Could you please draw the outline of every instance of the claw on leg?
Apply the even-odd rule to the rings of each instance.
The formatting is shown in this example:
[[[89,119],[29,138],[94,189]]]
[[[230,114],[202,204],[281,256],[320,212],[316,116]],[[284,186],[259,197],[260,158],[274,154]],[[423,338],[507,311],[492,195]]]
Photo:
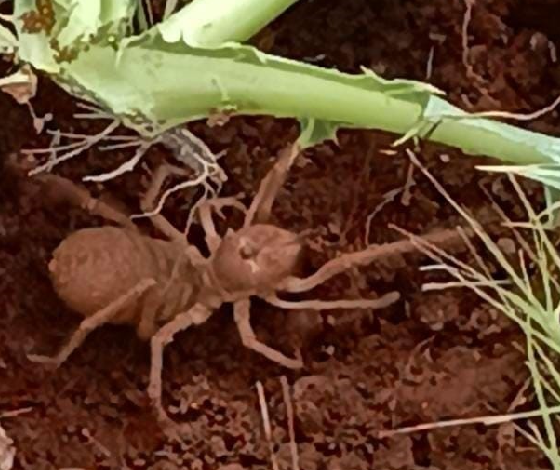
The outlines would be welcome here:
[[[261,354],[270,360],[291,369],[298,369],[304,366],[300,359],[292,359],[287,357],[281,353],[260,342],[257,338],[250,324],[250,302],[247,298],[234,303],[234,317],[242,342],[244,346]]]
[[[77,349],[84,341],[88,334],[103,324],[109,321],[122,309],[134,301],[148,289],[156,283],[153,279],[147,279],[142,281],[104,308],[82,321],[77,330],[74,332],[66,346],[64,346],[56,356],[50,357],[30,354],[28,357],[32,362],[46,363],[59,365],[65,362],[75,349]]]

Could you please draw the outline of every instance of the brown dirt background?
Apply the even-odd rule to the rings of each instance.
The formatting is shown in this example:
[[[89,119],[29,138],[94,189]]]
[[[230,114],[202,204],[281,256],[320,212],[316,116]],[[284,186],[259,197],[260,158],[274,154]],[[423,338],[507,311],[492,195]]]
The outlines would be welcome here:
[[[508,413],[528,377],[522,351],[524,340],[517,328],[466,291],[420,294],[422,258],[399,259],[337,278],[315,291],[326,299],[398,289],[404,295],[400,303],[375,315],[348,311],[319,316],[303,312],[285,313],[261,304],[253,304],[253,323],[262,340],[291,354],[295,345],[301,345],[306,365],[302,372],[292,373],[243,348],[232,324],[230,309],[224,308],[205,325],[183,333],[167,351],[163,398],[174,418],[192,426],[184,445],[168,442],[154,420],[144,394],[149,366],[149,347],[138,340],[133,329],[108,325],[93,333],[84,345],[56,372],[26,360],[29,351],[54,352],[80,320],[57,299],[47,277],[47,263],[55,246],[74,229],[104,223],[73,208],[49,206],[34,186],[9,164],[22,159],[18,150],[48,145],[48,137],[35,135],[27,110],[0,94],[2,121],[0,144],[0,414],[29,408],[19,416],[2,418],[2,424],[17,449],[16,469],[261,469],[272,468],[255,386],[260,380],[265,388],[273,429],[274,450],[281,469],[291,468],[286,410],[279,377],[286,374],[292,389],[301,468],[305,470],[404,469],[546,469],[549,463],[508,425],[497,427],[467,426],[380,439],[377,431],[449,418]],[[558,1],[476,0],[469,29],[469,60],[479,80],[475,80],[462,63],[461,28],[466,4],[461,0],[303,0],[253,41],[268,52],[353,72],[366,65],[386,77],[425,80],[428,58],[433,47],[432,83],[447,92],[451,101],[469,110],[498,109],[527,112],[550,104],[560,91],[560,67],[554,56],[560,30],[552,19],[560,9]],[[273,211],[277,224],[294,230],[323,227],[309,251],[304,269],[310,272],[337,253],[363,248],[367,216],[381,203],[386,192],[405,185],[410,166],[403,149],[391,156],[385,153],[393,138],[379,132],[340,132],[339,146],[327,143],[305,153],[305,163],[294,169]],[[230,179],[224,192],[253,194],[277,151],[298,133],[296,123],[268,118],[233,119],[222,127],[190,126],[215,151],[227,150],[222,162]],[[473,168],[484,159],[461,156],[458,151],[423,144],[421,159],[457,200],[481,215],[490,207],[478,186],[483,183],[515,218],[523,216],[503,177],[484,175]],[[416,172],[408,201],[398,197],[383,207],[372,222],[369,243],[399,239],[386,227],[390,221],[417,233],[460,221],[427,181]],[[94,132],[100,125],[72,119],[73,101],[43,78],[34,105],[38,114],[54,113],[53,127],[76,132]],[[57,172],[74,179],[114,167],[130,155],[93,150],[60,167]],[[122,202],[129,212],[137,211],[138,194],[147,176],[141,167],[136,172],[91,190]],[[190,194],[171,199],[164,212],[174,224],[184,222]],[[526,126],[550,134],[560,134],[557,111]],[[146,165],[166,157],[165,148],[152,148]],[[536,203],[540,194],[527,185]],[[515,407],[515,412],[532,407],[530,403]]]

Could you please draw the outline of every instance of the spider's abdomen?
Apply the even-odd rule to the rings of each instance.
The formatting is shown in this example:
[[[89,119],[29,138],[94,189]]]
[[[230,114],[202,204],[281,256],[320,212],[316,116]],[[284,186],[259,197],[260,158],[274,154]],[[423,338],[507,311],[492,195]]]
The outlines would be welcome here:
[[[152,279],[156,281],[156,288],[162,289],[171,278],[174,266],[180,256],[175,246],[170,243],[144,236],[128,229],[109,227],[80,229],[65,239],[54,252],[49,268],[53,284],[58,295],[69,307],[85,316],[89,316],[110,304],[143,280]],[[133,321],[140,307],[137,303],[124,310],[112,321],[125,322]],[[177,282],[187,273],[178,272]]]

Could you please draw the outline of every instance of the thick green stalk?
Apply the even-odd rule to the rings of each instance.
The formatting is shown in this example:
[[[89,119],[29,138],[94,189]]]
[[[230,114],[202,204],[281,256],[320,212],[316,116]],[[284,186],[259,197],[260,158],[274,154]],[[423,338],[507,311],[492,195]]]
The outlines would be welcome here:
[[[227,108],[243,115],[268,115],[329,122],[344,127],[378,129],[404,135],[423,120],[435,121],[445,115],[454,119],[443,119],[427,139],[463,149],[467,153],[490,156],[506,162],[519,164],[536,163],[555,163],[560,155],[560,139],[524,130],[504,123],[482,119],[469,118],[467,113],[447,103],[428,88],[414,82],[386,81],[370,75],[355,76],[270,56],[256,54],[245,46],[207,50],[189,48],[183,44],[168,44],[157,41],[151,44],[144,42],[125,48],[117,63],[116,54],[111,47],[92,46],[66,67],[65,75],[84,90],[119,116],[141,116],[151,122],[159,123],[161,131],[183,122],[206,118],[217,110]]]
[[[165,39],[172,43],[182,38],[189,45],[199,47],[218,47],[224,43],[232,41],[241,42],[248,40],[298,0],[194,0],[170,17],[160,29]]]
[[[49,34],[29,32],[20,20],[16,21],[19,59],[49,73],[72,94],[90,100],[145,134],[159,133],[184,122],[201,119],[225,110],[241,115],[267,115],[299,119],[304,126],[302,144],[310,145],[332,135],[332,131],[340,127],[379,129],[401,135],[419,134],[432,141],[460,148],[468,153],[493,157],[505,162],[521,165],[536,163],[547,167],[523,167],[525,175],[560,189],[560,139],[524,130],[504,123],[477,118],[445,102],[438,91],[428,84],[402,80],[385,81],[368,70],[362,75],[351,75],[265,54],[252,47],[231,42],[213,47],[194,47],[181,39],[186,24],[169,19],[136,37],[126,37],[127,31],[121,25],[132,13],[133,0],[74,0],[84,7],[66,11],[60,6],[56,17],[60,27]],[[58,59],[58,51],[53,49],[61,35],[72,41],[76,57],[69,62]],[[35,11],[35,0],[17,0],[16,19]],[[99,18],[76,14],[86,10],[101,11]],[[90,40],[83,40],[82,30],[96,33]],[[233,0],[220,0],[226,5]],[[250,0],[237,0],[241,4]]]

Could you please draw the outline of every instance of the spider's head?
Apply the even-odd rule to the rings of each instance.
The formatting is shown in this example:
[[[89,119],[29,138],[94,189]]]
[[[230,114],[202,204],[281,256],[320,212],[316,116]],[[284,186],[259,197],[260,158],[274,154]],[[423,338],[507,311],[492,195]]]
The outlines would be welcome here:
[[[212,267],[215,275],[221,286],[230,292],[252,290],[259,291],[273,289],[281,281],[293,273],[298,263],[302,249],[301,237],[293,232],[268,224],[259,224],[228,233],[223,239],[212,262]]]

